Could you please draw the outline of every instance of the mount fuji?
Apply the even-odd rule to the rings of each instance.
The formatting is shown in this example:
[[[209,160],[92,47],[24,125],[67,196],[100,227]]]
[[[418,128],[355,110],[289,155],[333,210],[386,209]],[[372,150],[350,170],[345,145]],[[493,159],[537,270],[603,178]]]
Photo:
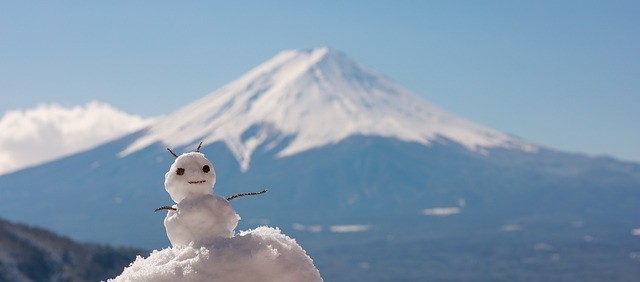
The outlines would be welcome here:
[[[480,248],[488,242],[499,244],[567,244],[583,238],[596,238],[594,242],[607,242],[610,255],[640,247],[632,232],[640,226],[640,164],[556,151],[475,123],[440,108],[398,86],[388,79],[352,61],[342,53],[328,48],[283,51],[238,79],[168,115],[154,120],[148,127],[93,149],[42,165],[0,176],[0,217],[45,227],[79,240],[151,248],[169,245],[162,225],[163,215],[152,213],[155,208],[172,203],[163,187],[163,176],[173,160],[166,147],[180,153],[194,150],[199,142],[205,144],[201,150],[213,162],[217,175],[216,194],[227,195],[254,190],[269,189],[265,195],[233,201],[234,209],[243,217],[239,227],[246,228],[268,223],[279,226],[303,242],[327,280],[350,272],[362,279],[381,272],[366,270],[376,262],[359,263],[372,259],[371,252],[388,245],[387,251],[399,253],[380,259],[409,258],[416,246],[428,246],[437,241],[441,248],[463,244],[476,256],[487,251]],[[519,253],[500,259],[504,262],[520,261],[524,255]],[[445,255],[455,254],[456,250],[443,251],[434,247],[421,253],[440,252]],[[403,273],[406,279],[423,279],[419,272]],[[429,263],[429,259],[414,256],[413,262]],[[396,264],[387,260],[378,270]],[[630,265],[630,274],[638,269]]]
[[[441,137],[449,139],[473,151],[480,151],[484,148],[499,147],[535,151],[535,147],[521,140],[479,125],[447,112],[410,93],[384,78],[350,60],[343,54],[325,47],[304,51],[294,50],[282,52],[242,77],[207,96],[188,105],[153,125],[146,133],[121,152],[119,156],[125,156],[159,142],[174,147],[194,144],[201,140],[205,145],[220,141],[225,143],[245,172],[249,169],[250,159],[256,148],[267,143],[267,148],[274,148],[286,138],[290,138],[288,144],[277,152],[277,157],[286,157],[315,148],[337,143],[351,136],[381,136],[427,145]]]

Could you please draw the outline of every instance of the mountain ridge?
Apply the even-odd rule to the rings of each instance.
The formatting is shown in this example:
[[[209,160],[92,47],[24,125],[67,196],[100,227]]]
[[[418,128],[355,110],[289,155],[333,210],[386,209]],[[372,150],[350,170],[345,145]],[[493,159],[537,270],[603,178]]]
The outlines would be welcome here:
[[[129,248],[117,248],[92,244],[83,244],[74,242],[67,238],[56,235],[46,230],[15,223],[0,219],[0,281],[88,281],[105,280],[116,275],[138,255],[146,253],[142,250]]]

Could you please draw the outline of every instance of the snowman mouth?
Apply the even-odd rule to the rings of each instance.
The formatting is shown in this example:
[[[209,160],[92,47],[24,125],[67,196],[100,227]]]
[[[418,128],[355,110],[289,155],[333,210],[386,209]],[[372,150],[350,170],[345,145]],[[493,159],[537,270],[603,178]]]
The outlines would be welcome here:
[[[204,183],[207,181],[205,180],[201,180],[199,181],[188,181],[189,184],[197,184]]]

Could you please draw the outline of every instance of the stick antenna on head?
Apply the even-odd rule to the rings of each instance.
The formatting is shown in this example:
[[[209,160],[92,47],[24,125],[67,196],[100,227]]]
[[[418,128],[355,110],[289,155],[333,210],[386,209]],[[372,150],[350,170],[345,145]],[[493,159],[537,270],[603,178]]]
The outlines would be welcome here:
[[[201,147],[203,143],[204,142],[200,142],[196,150],[194,151],[196,152],[200,152]]]
[[[176,158],[178,158],[178,155],[173,152],[170,148],[167,148],[167,149],[170,153],[172,155]]]

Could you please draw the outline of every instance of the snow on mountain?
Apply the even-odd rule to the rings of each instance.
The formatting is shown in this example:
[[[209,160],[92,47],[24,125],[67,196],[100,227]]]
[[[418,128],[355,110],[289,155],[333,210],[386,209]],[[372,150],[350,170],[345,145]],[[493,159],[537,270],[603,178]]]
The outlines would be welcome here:
[[[149,124],[151,120],[128,114],[118,110],[107,104],[93,101],[83,106],[66,108],[56,104],[40,105],[32,109],[7,111],[0,119],[0,174],[11,172],[29,166],[52,160],[91,148],[103,143],[139,129]]]
[[[417,142],[427,145],[441,137],[457,142],[471,150],[482,152],[483,147],[504,147],[532,151],[535,147],[509,135],[487,128],[447,112],[412,94],[385,78],[352,61],[341,53],[325,47],[308,50],[293,50],[283,51],[245,75],[214,92],[155,122],[147,133],[119,154],[124,157],[158,141],[172,147],[195,144],[201,140],[206,144],[222,140],[233,153],[244,171],[248,170],[252,152],[265,142],[268,148],[273,148],[287,137],[290,142],[278,154],[281,158],[314,148],[336,143],[348,137],[356,135],[371,135],[397,138],[402,140]]]

